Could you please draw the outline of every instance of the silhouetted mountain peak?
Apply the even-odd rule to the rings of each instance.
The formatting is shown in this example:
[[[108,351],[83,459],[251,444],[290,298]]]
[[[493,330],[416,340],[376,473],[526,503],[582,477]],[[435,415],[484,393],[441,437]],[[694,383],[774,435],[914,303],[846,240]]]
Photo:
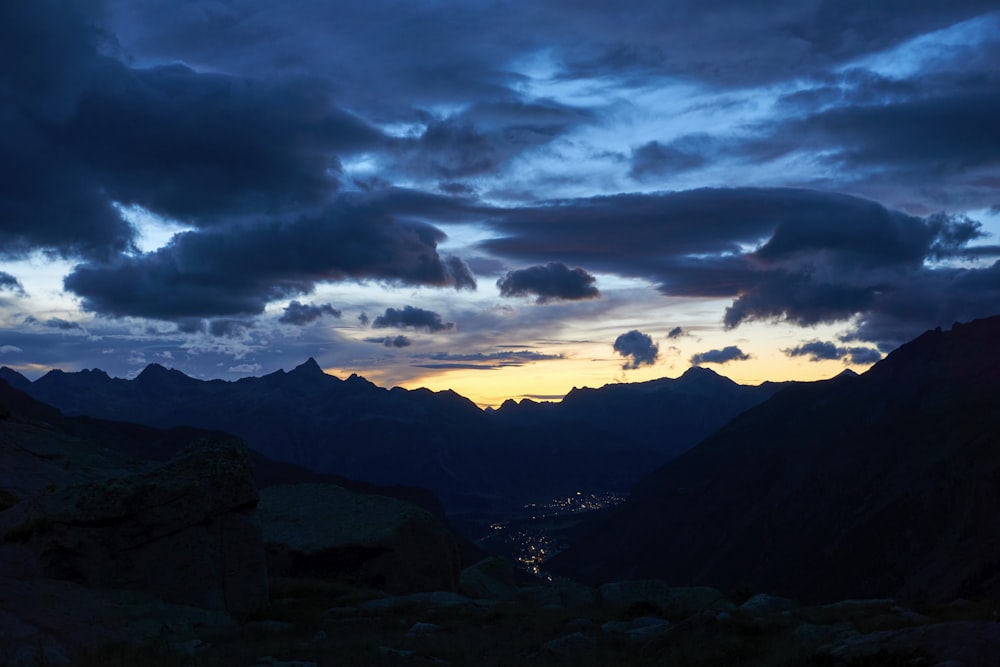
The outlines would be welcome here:
[[[348,386],[359,387],[374,387],[376,386],[365,378],[359,375],[353,373],[344,381]]]
[[[151,363],[134,379],[141,384],[147,384],[151,382],[158,382],[184,380],[192,379],[179,370],[167,368],[157,363]]]
[[[732,380],[708,368],[700,366],[692,366],[679,377],[678,381],[686,383],[697,382],[714,382],[728,384],[735,384]]]
[[[319,364],[313,357],[309,357],[306,361],[294,368],[289,374],[294,374],[297,376],[320,376],[325,374]]]
[[[10,386],[23,391],[25,389],[30,386],[31,382],[29,379],[16,371],[8,367],[4,366],[0,368],[0,378],[6,381]]]

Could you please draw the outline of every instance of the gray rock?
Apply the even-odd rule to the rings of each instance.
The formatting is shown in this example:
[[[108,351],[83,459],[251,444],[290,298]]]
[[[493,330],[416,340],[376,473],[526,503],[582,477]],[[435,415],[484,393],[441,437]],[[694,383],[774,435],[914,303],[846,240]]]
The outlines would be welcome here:
[[[605,604],[620,613],[635,608],[647,607],[675,620],[684,618],[703,611],[733,611],[735,607],[719,590],[708,587],[670,587],[660,580],[638,580],[604,584],[599,589],[600,595]]]
[[[994,622],[976,621],[933,624],[893,630],[880,631],[852,637],[822,647],[816,651],[818,656],[843,661],[861,660],[883,652],[904,654],[915,651],[925,652],[932,660],[931,664],[953,661],[968,667],[995,667],[997,658],[1000,653],[1000,624]]]
[[[289,633],[295,630],[295,625],[291,623],[269,619],[265,620],[255,621],[246,624],[244,627],[249,633],[256,635],[276,635]]]
[[[547,652],[558,655],[564,655],[581,652],[592,649],[596,644],[594,640],[581,632],[574,632],[574,633],[551,640],[542,644],[542,649]]]
[[[261,605],[267,598],[267,574],[262,540],[254,509],[258,498],[246,449],[240,442],[228,439],[205,442],[186,450],[150,472],[51,489],[2,513],[5,543],[19,545],[32,556],[41,576],[87,584],[93,587],[134,590],[149,593],[165,601],[207,609],[224,609],[240,617]]]
[[[459,592],[471,598],[505,600],[512,600],[517,596],[518,588],[515,582],[513,568],[508,560],[502,557],[494,556],[482,560],[462,570],[459,579]]]
[[[369,613],[386,613],[409,609],[431,610],[436,609],[454,608],[468,606],[475,604],[471,599],[456,593],[448,592],[429,592],[398,596],[391,596],[363,602],[360,608]]]
[[[762,614],[775,613],[797,609],[796,603],[789,599],[762,593],[752,597],[744,602],[739,608],[740,611],[752,614]]]
[[[48,664],[58,664],[60,655],[66,656],[71,664],[78,664],[81,654],[98,650],[107,645],[146,647],[154,644],[171,647],[178,655],[183,655],[193,639],[232,630],[236,625],[228,612],[197,609],[193,607],[169,604],[147,594],[118,590],[105,590],[64,581],[41,579],[27,581],[8,577],[0,569],[0,665],[16,664],[14,653],[37,655],[37,648],[41,642]]]
[[[283,661],[277,659],[272,656],[264,656],[256,660],[253,667],[319,667],[319,663],[312,661],[301,661],[297,660]]]
[[[661,636],[669,630],[671,625],[667,620],[655,617],[638,617],[629,621],[610,621],[601,625],[603,633],[623,635],[633,641],[643,641]]]
[[[411,637],[422,636],[433,634],[440,630],[441,626],[432,623],[422,622],[415,622],[409,629],[406,634],[406,635]]]
[[[457,591],[460,557],[456,539],[434,516],[422,509],[402,501],[381,496],[354,494],[331,484],[298,484],[268,487],[262,491],[259,511],[266,545],[268,566],[272,574],[328,578],[373,587],[399,594],[426,591]]]
[[[518,591],[518,599],[526,603],[543,607],[553,608],[582,607],[597,603],[597,593],[594,589],[567,579],[558,578],[550,582],[541,585],[521,587]]]

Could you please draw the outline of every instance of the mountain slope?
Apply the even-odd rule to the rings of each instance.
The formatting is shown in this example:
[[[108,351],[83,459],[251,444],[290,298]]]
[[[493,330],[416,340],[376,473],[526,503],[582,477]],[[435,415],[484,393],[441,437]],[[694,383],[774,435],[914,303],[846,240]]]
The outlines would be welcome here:
[[[927,333],[889,355],[864,375],[786,388],[758,407],[749,410],[690,451],[640,481],[628,502],[578,535],[571,548],[552,562],[552,567],[594,579],[657,577],[673,582],[766,590],[811,601],[890,595],[943,598],[980,593],[1000,587],[1000,367],[1000,317]]]
[[[94,461],[105,461],[104,467],[116,474],[119,469],[139,466],[152,462],[163,462],[198,440],[229,440],[233,436],[221,432],[190,427],[158,428],[134,423],[107,420],[83,416],[69,416],[0,380],[0,442],[7,446],[3,454],[11,456],[19,442],[41,443],[56,452],[49,457],[20,458],[16,464],[13,459],[4,466],[0,479],[4,488],[26,487],[37,492],[41,487],[37,481],[52,476],[69,479],[81,468],[101,469]],[[264,488],[279,484],[312,483],[335,484],[356,493],[389,496],[415,504],[442,518],[444,514],[440,501],[425,489],[402,486],[382,486],[330,474],[320,474],[290,463],[278,461],[251,450],[250,463],[258,488]],[[47,471],[29,475],[29,468]]]
[[[428,487],[454,510],[540,501],[581,490],[622,491],[633,484],[644,474],[688,447],[735,415],[775,392],[776,386],[743,387],[706,370],[693,371],[678,379],[574,391],[559,404],[507,403],[500,411],[484,413],[468,400],[452,392],[379,388],[355,374],[344,380],[324,374],[312,358],[295,369],[231,382],[198,380],[154,364],[133,380],[113,379],[101,371],[50,372],[26,388],[33,396],[70,414],[130,420],[157,427],[190,426],[233,432],[262,454],[315,470],[383,484],[406,484]]]

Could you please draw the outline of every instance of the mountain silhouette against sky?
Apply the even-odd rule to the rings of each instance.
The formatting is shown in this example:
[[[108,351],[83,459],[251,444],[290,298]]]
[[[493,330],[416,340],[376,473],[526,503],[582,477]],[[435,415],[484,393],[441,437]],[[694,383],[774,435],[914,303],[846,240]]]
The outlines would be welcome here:
[[[551,565],[558,570],[592,580],[656,577],[668,582],[770,591],[808,601],[887,596],[944,600],[1000,591],[1000,533],[997,522],[1000,488],[1000,316],[930,331],[899,348],[864,374],[787,387],[762,404],[743,413],[712,436],[638,482],[628,501],[587,526]]]
[[[574,390],[561,403],[508,402],[496,411],[484,411],[456,393],[381,388],[354,374],[344,380],[325,374],[312,358],[293,369],[236,381],[200,380],[153,363],[132,380],[113,378],[98,369],[68,373],[55,369],[32,383],[7,368],[3,376],[35,397],[69,414],[134,421],[156,427],[192,426],[234,433],[264,455],[314,470],[377,483],[416,485],[431,489],[453,510],[499,504],[518,505],[580,490],[623,491],[652,469],[689,448],[737,414],[771,396],[780,385],[741,386],[707,369],[692,369],[679,378]]]

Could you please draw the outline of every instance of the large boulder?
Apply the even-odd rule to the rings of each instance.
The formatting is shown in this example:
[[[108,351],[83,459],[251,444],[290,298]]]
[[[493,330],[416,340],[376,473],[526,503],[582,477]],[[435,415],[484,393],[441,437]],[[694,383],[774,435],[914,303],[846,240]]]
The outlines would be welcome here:
[[[459,584],[459,592],[471,598],[483,599],[510,600],[514,599],[518,593],[518,588],[515,582],[513,568],[509,560],[499,556],[491,556],[461,570]]]
[[[224,610],[243,617],[267,599],[267,572],[261,535],[255,512],[258,496],[251,472],[247,449],[238,440],[221,438],[198,443],[152,471],[50,488],[0,514],[0,531],[6,544],[30,555],[40,576],[94,587],[140,591],[167,602],[214,610]]]
[[[457,591],[460,563],[459,548],[454,537],[441,522],[425,510],[396,499],[381,496],[355,494],[335,485],[323,484],[276,485],[262,490],[259,510],[266,547],[269,571],[274,575],[329,578],[381,589],[394,595],[426,591]]]

